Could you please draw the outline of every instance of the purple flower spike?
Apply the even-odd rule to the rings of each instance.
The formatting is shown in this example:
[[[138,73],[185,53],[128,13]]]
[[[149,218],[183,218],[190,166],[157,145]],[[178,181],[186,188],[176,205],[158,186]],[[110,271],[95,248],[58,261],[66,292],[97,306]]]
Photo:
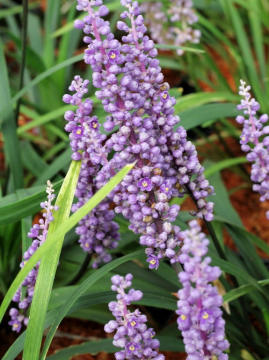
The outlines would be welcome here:
[[[239,124],[243,124],[243,130],[240,139],[241,148],[243,151],[248,153],[247,158],[252,163],[251,172],[251,179],[253,183],[253,190],[260,194],[260,201],[269,201],[269,126],[263,126],[268,120],[268,115],[264,114],[259,117],[256,115],[260,107],[259,103],[253,98],[252,98],[250,93],[251,87],[247,85],[242,79],[240,82],[239,93],[243,98],[237,108],[244,111],[244,116],[240,115],[235,118]],[[265,213],[268,220],[269,218],[269,210]]]
[[[140,180],[139,180],[138,184],[139,188],[143,191],[151,191],[153,187],[153,185],[150,179],[151,178],[144,178]]]
[[[195,359],[200,360],[218,358],[216,359],[227,360],[229,356],[223,352],[228,349],[229,344],[225,337],[225,322],[222,317],[222,312],[220,308],[222,304],[222,298],[218,293],[217,289],[212,284],[221,274],[220,268],[209,266],[211,259],[207,256],[209,241],[201,231],[199,224],[195,220],[189,223],[190,229],[182,232],[183,242],[182,253],[179,257],[179,261],[184,267],[184,271],[179,273],[179,279],[183,286],[178,293],[178,309],[176,313],[179,315],[177,321],[179,330],[181,330],[186,351],[188,355],[187,360],[191,360]]]
[[[79,110],[76,114],[67,113],[65,117],[68,122],[67,131],[71,132],[74,126],[83,126],[84,130],[83,139],[71,139],[72,149],[82,157],[83,175],[79,185],[79,197],[87,199],[98,189],[102,187],[115,173],[128,163],[136,162],[135,167],[109,195],[101,217],[93,216],[82,222],[76,232],[80,235],[80,241],[84,249],[93,248],[92,244],[99,243],[93,253],[101,254],[105,258],[105,250],[111,244],[116,245],[118,238],[112,238],[105,211],[109,213],[110,221],[115,213],[123,215],[130,223],[129,229],[140,235],[140,244],[146,246],[146,252],[150,268],[157,268],[161,259],[167,257],[171,263],[177,263],[181,245],[180,228],[172,224],[176,219],[180,209],[179,205],[170,205],[171,196],[181,197],[190,192],[197,203],[196,215],[209,221],[213,219],[213,203],[205,200],[214,191],[204,176],[204,170],[199,161],[195,147],[187,138],[186,130],[179,126],[174,132],[174,126],[179,122],[179,118],[174,112],[175,98],[169,95],[169,84],[165,83],[153,41],[146,35],[147,31],[138,1],[122,0],[122,5],[126,8],[116,26],[122,34],[115,38],[108,21],[103,18],[108,13],[101,1],[78,0],[77,10],[86,11],[85,18],[75,23],[85,34],[83,39],[86,44],[84,61],[92,67],[92,84],[97,89],[95,94],[102,104],[107,116],[104,125],[105,130],[112,133],[101,141],[99,131],[90,131],[88,107],[84,108],[81,94],[75,96],[75,100],[69,96],[64,97],[67,102],[78,104]],[[72,88],[85,92],[85,82],[76,77],[76,83]],[[84,156],[88,158],[84,166]],[[96,232],[100,227],[99,238]],[[170,190],[166,190],[168,183]],[[113,237],[116,231],[114,226]]]
[[[32,243],[28,249],[24,252],[23,260],[20,265],[22,269],[25,264],[31,257],[36,251],[39,247],[46,239],[48,231],[49,225],[54,219],[52,213],[53,211],[57,211],[58,207],[52,204],[53,200],[55,199],[54,190],[50,181],[48,181],[46,190],[47,196],[47,201],[41,203],[40,205],[43,210],[42,214],[43,218],[39,220],[39,224],[34,224],[30,231],[29,230],[28,236],[33,239]],[[20,287],[16,293],[13,298],[13,302],[18,303],[18,308],[11,308],[9,314],[11,318],[8,325],[12,326],[12,330],[19,333],[24,324],[26,327],[28,323],[27,311],[31,304],[35,285],[39,267],[39,261],[38,264],[32,269],[24,280],[22,284],[25,288],[23,296],[22,293],[22,287]]]
[[[115,358],[118,360],[136,360],[140,359],[155,360],[164,360],[164,356],[158,353],[159,349],[159,341],[153,338],[155,335],[154,329],[146,327],[147,317],[137,309],[132,312],[128,309],[128,306],[142,298],[143,294],[142,291],[131,289],[126,294],[125,289],[131,286],[133,277],[130,273],[124,277],[116,275],[111,278],[112,284],[111,289],[117,292],[117,302],[113,301],[109,303],[109,308],[116,320],[111,320],[105,325],[104,330],[108,333],[116,332],[112,343],[117,347],[124,349],[115,353]]]
[[[185,46],[189,43],[199,43],[201,34],[199,30],[192,28],[193,24],[197,22],[198,18],[193,9],[193,5],[192,0],[170,0],[168,9],[165,9],[162,2],[157,1],[143,2],[142,6],[142,10],[145,15],[145,20],[146,24],[150,30],[150,33],[153,40],[160,44],[171,44],[177,46]],[[177,49],[177,54],[181,56],[184,52],[183,49]]]
[[[87,87],[89,82],[76,75],[69,88],[74,94],[65,96],[68,101],[77,105],[77,110],[71,114],[69,110],[64,117],[68,122],[65,128],[67,132],[70,132],[70,144],[73,152],[72,160],[82,160],[81,170],[76,191],[76,196],[78,201],[72,208],[72,212],[83,206],[98,188],[95,178],[102,166],[108,163],[107,156],[109,155],[103,145],[106,139],[106,135],[102,134],[99,129],[100,127],[97,116],[90,116],[92,111],[93,105],[90,99],[83,100],[83,96],[88,92]],[[95,259],[92,266],[96,267],[111,260],[111,256],[106,250],[115,248],[119,239],[118,226],[113,220],[115,214],[110,208],[110,200],[105,200],[93,210],[93,211],[80,221],[75,231],[79,236],[79,242],[83,250],[93,255]],[[110,175],[114,174],[109,172]]]

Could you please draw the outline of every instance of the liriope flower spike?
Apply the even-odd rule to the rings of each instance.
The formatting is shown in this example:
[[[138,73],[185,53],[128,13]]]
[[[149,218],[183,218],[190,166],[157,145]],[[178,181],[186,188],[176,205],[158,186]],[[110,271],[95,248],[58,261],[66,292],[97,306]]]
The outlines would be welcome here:
[[[158,353],[159,349],[159,341],[153,338],[155,335],[154,329],[146,327],[147,317],[137,309],[132,312],[127,308],[132,302],[140,300],[143,296],[142,292],[131,288],[126,294],[125,289],[131,287],[133,275],[128,274],[124,277],[118,275],[112,276],[112,290],[117,292],[117,301],[113,301],[109,303],[109,308],[115,318],[107,323],[104,328],[107,333],[111,333],[116,331],[113,341],[114,346],[124,349],[115,353],[116,360],[134,360],[138,359],[149,360],[164,360],[164,356]]]
[[[97,116],[90,116],[93,109],[93,103],[88,97],[83,101],[83,97],[88,91],[89,80],[83,80],[80,76],[76,76],[68,89],[74,93],[73,95],[67,94],[63,96],[63,101],[70,104],[78,106],[75,112],[70,110],[65,113],[65,119],[67,122],[65,130],[70,133],[70,143],[72,150],[72,159],[82,161],[80,174],[75,194],[78,200],[78,202],[72,206],[72,211],[75,211],[87,202],[94,194],[98,189],[95,178],[102,166],[107,163],[107,152],[103,145],[106,139],[106,135],[101,134],[99,122]],[[109,262],[112,256],[106,250],[115,248],[119,239],[118,226],[113,220],[115,214],[110,208],[110,202],[106,199],[81,220],[76,228],[76,232],[79,236],[79,242],[84,251],[94,255],[93,267],[97,267],[99,264]]]
[[[137,1],[121,1],[126,8],[117,24],[119,30],[125,32],[120,41],[115,39],[108,24],[102,17],[108,14],[107,8],[103,5],[101,0],[78,0],[77,9],[88,13],[83,20],[77,20],[75,26],[82,29],[86,35],[83,40],[89,45],[85,51],[85,62],[91,65],[93,72],[93,85],[97,88],[96,95],[101,101],[108,115],[104,124],[105,131],[113,132],[103,143],[104,149],[109,155],[108,161],[104,163],[95,178],[97,188],[103,186],[114,173],[128,163],[136,161],[136,166],[109,195],[115,213],[120,213],[129,220],[131,230],[141,235],[140,244],[147,246],[146,251],[150,268],[157,268],[161,258],[168,257],[172,263],[178,261],[180,244],[179,227],[172,225],[179,213],[179,206],[168,204],[173,197],[182,197],[187,192],[191,192],[198,206],[197,215],[209,221],[213,219],[213,203],[206,201],[206,197],[214,191],[204,176],[203,168],[199,162],[195,146],[186,138],[186,131],[180,126],[174,132],[174,125],[180,120],[174,113],[175,99],[169,95],[169,85],[164,82],[153,41],[146,34],[146,28]]]
[[[22,285],[13,297],[13,301],[18,304],[18,308],[12,307],[9,312],[11,319],[8,324],[12,326],[12,330],[19,333],[23,325],[27,326],[28,322],[27,310],[30,306],[32,301],[37,276],[38,274],[39,262],[29,273],[23,282]],[[50,181],[48,181],[46,190],[47,194],[47,201],[41,203],[40,205],[43,210],[42,213],[42,218],[40,219],[38,224],[34,224],[28,234],[28,237],[33,239],[31,246],[25,251],[20,267],[22,268],[25,264],[31,257],[36,251],[39,247],[46,239],[48,231],[49,225],[53,220],[52,212],[58,210],[57,206],[51,204],[55,197],[54,190]]]
[[[142,6],[142,10],[145,14],[145,22],[150,31],[150,35],[155,42],[159,44],[168,44],[178,46],[185,46],[191,43],[199,43],[201,34],[199,30],[193,28],[193,24],[197,22],[198,18],[193,9],[193,5],[192,0],[170,0],[168,9],[166,10],[162,2],[143,2]],[[184,50],[180,48],[176,50],[178,55],[183,55]]]
[[[252,98],[250,93],[251,87],[246,85],[245,81],[241,80],[240,82],[239,93],[243,98],[237,107],[239,110],[243,110],[244,114],[236,117],[236,121],[244,127],[240,139],[241,149],[245,152],[247,152],[247,160],[252,163],[251,172],[251,179],[253,183],[253,190],[260,194],[260,201],[269,201],[269,126],[263,126],[268,120],[268,115],[264,114],[258,117],[257,112],[260,107],[259,103],[253,98]],[[266,215],[269,220],[269,209],[266,214]]]
[[[185,270],[179,273],[179,279],[183,286],[178,293],[178,328],[181,330],[186,351],[188,355],[187,360],[210,360],[214,359],[221,360],[227,360],[228,356],[224,351],[228,349],[229,344],[225,337],[225,322],[222,316],[222,312],[220,308],[222,304],[222,298],[218,293],[217,288],[211,283],[220,277],[221,272],[219,268],[210,266],[211,259],[207,256],[209,241],[201,231],[200,227],[197,221],[194,220],[189,223],[190,228],[182,233],[183,242],[182,253],[179,259]]]

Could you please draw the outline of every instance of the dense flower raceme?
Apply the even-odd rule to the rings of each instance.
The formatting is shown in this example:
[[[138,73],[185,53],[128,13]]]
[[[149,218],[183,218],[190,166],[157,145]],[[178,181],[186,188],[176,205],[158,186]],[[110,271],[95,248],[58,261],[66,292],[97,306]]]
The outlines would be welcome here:
[[[114,346],[124,349],[115,353],[116,360],[133,360],[137,359],[152,360],[164,360],[164,356],[158,353],[159,347],[159,341],[153,338],[155,335],[154,329],[146,327],[147,317],[137,309],[132,312],[127,308],[132,302],[140,300],[143,296],[142,292],[138,290],[130,289],[126,294],[125,289],[131,287],[133,275],[128,274],[124,277],[118,275],[112,276],[112,290],[117,292],[117,301],[113,301],[109,303],[109,308],[115,318],[107,323],[104,328],[107,333],[111,333],[116,331],[113,341]]]
[[[29,273],[23,282],[22,285],[13,297],[13,301],[18,304],[18,308],[11,308],[9,313],[11,317],[9,323],[12,327],[12,331],[20,332],[23,325],[27,326],[28,322],[27,311],[31,303],[33,297],[34,289],[38,272],[39,266],[39,262]],[[53,221],[53,217],[52,212],[58,210],[57,206],[51,204],[55,197],[54,190],[50,181],[48,181],[46,190],[47,194],[47,201],[40,204],[40,205],[43,210],[42,216],[44,217],[40,219],[38,224],[34,224],[28,234],[28,237],[33,239],[32,245],[28,248],[24,254],[22,263],[20,265],[22,269],[25,264],[31,257],[35,253],[38,248],[46,239],[48,231],[49,224]]]
[[[85,62],[91,65],[93,84],[97,89],[96,94],[108,115],[104,124],[104,129],[112,134],[103,141],[103,147],[106,154],[110,154],[109,160],[103,163],[95,178],[96,189],[102,187],[113,174],[128,163],[136,161],[136,166],[114,190],[110,195],[111,207],[130,221],[130,229],[141,235],[140,243],[147,246],[146,251],[150,268],[157,268],[160,259],[166,255],[172,263],[177,261],[179,253],[178,249],[180,244],[179,228],[171,224],[178,217],[179,205],[169,205],[169,201],[174,197],[182,197],[187,191],[191,192],[197,203],[198,208],[197,215],[210,221],[213,217],[213,203],[204,201],[213,190],[203,175],[203,168],[199,163],[195,146],[186,138],[186,131],[180,126],[174,132],[174,125],[180,120],[174,113],[175,99],[169,95],[169,85],[164,82],[153,41],[146,34],[146,28],[137,3],[127,0],[121,2],[128,9],[122,13],[117,25],[118,29],[128,34],[123,35],[121,41],[117,40],[111,32],[109,22],[102,18],[108,14],[108,10],[100,0],[78,0],[77,9],[88,13],[83,20],[76,20],[75,26],[85,32],[84,41],[88,46],[85,52]]]
[[[169,44],[179,46],[183,46],[189,43],[198,43],[200,39],[201,34],[199,30],[193,29],[192,25],[198,21],[198,18],[193,9],[193,5],[192,0],[170,0],[168,9],[164,9],[164,4],[161,2],[144,2],[142,5],[142,10],[145,14],[145,21],[150,31],[151,36],[158,44]],[[178,55],[182,55],[184,52],[183,48],[177,50]]]
[[[87,202],[98,188],[96,185],[95,178],[101,167],[107,163],[107,153],[103,145],[106,139],[105,135],[100,133],[99,129],[100,125],[96,116],[90,116],[92,111],[93,105],[90,99],[83,100],[83,96],[88,92],[87,88],[89,81],[83,79],[76,75],[69,88],[75,94],[71,95],[66,94],[63,98],[64,102],[77,106],[76,112],[70,110],[65,113],[65,119],[67,122],[65,130],[70,133],[70,144],[73,152],[72,157],[75,160],[82,160],[81,170],[75,195],[79,201],[72,207],[72,211],[75,211]],[[95,255],[95,259],[93,263],[93,267],[97,267],[101,262],[107,262],[111,260],[111,255],[107,253],[107,249],[116,247],[119,238],[118,229],[118,225],[113,221],[114,213],[110,208],[110,202],[105,200],[80,221],[76,229],[77,234],[79,234],[79,242],[84,251]]]
[[[186,351],[188,355],[187,360],[213,360],[211,359],[225,360],[229,357],[223,352],[229,348],[229,344],[225,337],[225,325],[220,308],[222,304],[222,298],[218,293],[217,289],[211,283],[217,279],[221,273],[220,268],[210,266],[211,259],[207,256],[209,241],[201,231],[200,227],[197,221],[194,220],[189,223],[190,229],[182,232],[183,242],[182,253],[178,259],[183,266],[185,270],[179,273],[179,279],[183,287],[178,293],[178,328],[181,330]]]
[[[247,85],[242,79],[239,89],[239,93],[243,98],[238,106],[238,110],[243,110],[244,116],[240,115],[236,117],[237,122],[243,125],[243,130],[240,139],[241,149],[245,152],[247,152],[247,160],[252,162],[251,175],[251,179],[253,183],[253,190],[260,194],[260,200],[263,201],[269,200],[269,126],[263,126],[269,119],[267,113],[257,117],[257,112],[260,107],[259,103],[253,98],[252,98],[250,93],[251,87]],[[266,214],[269,220],[269,209]]]

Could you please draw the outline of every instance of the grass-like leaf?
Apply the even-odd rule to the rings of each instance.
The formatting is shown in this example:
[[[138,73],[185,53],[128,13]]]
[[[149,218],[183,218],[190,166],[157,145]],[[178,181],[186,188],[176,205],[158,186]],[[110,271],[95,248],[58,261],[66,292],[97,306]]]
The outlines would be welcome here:
[[[61,321],[76,302],[88,289],[110,271],[129,260],[131,260],[137,257],[144,252],[144,248],[125,256],[117,259],[105,265],[88,276],[75,290],[72,294],[66,301],[58,312],[56,317],[51,326],[46,339],[41,356],[41,360],[44,360],[45,358],[51,342],[56,331]]]
[[[16,133],[16,126],[15,117],[12,105],[11,98],[10,87],[8,77],[8,73],[5,59],[3,43],[0,38],[0,66],[1,72],[0,95],[0,127],[3,134],[4,140],[4,146],[5,156],[8,163],[10,167],[12,179],[12,184],[11,189],[13,190],[18,189],[23,187],[23,173],[20,155],[19,142]]]
[[[64,61],[61,63],[51,67],[47,70],[40,74],[30,82],[20,91],[12,98],[12,102],[14,103],[15,102],[19,99],[33,87],[38,84],[43,80],[47,78],[58,71],[70,65],[80,61],[83,59],[83,54],[79,54],[69,59]]]
[[[64,232],[61,237],[58,238],[56,244],[42,258],[37,277],[33,299],[30,311],[29,322],[27,327],[24,351],[23,356],[26,359],[38,359],[39,355],[39,350],[41,343],[46,312],[56,271],[64,239]],[[54,219],[49,228],[47,239],[51,237],[59,225],[68,219],[71,208],[76,187],[79,175],[81,163],[73,161],[63,183],[57,198],[56,204],[60,209],[54,213]]]

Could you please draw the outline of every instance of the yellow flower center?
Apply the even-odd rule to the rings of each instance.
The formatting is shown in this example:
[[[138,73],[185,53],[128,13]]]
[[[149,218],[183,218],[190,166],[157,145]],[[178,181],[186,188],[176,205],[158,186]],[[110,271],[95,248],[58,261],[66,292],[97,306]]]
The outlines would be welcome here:
[[[183,314],[180,316],[181,320],[186,320],[186,316]]]
[[[152,259],[151,261],[150,259],[150,264],[155,265],[156,264],[156,260]]]
[[[110,56],[111,59],[115,59],[116,58],[116,54],[113,52]]]
[[[130,351],[134,351],[135,349],[134,345],[130,345],[129,348]]]
[[[169,94],[165,93],[162,95],[163,99],[167,99],[168,95]]]
[[[89,248],[89,244],[87,242],[85,245],[86,248]]]
[[[18,324],[14,324],[13,326],[14,328],[18,328],[20,326]]]
[[[80,135],[82,131],[80,130],[82,129],[79,129],[75,132],[79,135]]]
[[[143,187],[147,187],[148,185],[149,184],[145,181],[143,181],[142,184]]]
[[[93,123],[92,127],[95,128],[97,128],[97,123]]]
[[[132,320],[134,321],[131,321],[131,326],[133,326],[133,328],[136,324],[136,321]]]
[[[208,319],[209,315],[208,313],[204,313],[202,317],[204,319]]]
[[[165,191],[168,192],[169,190],[168,186],[167,188],[166,186]]]

